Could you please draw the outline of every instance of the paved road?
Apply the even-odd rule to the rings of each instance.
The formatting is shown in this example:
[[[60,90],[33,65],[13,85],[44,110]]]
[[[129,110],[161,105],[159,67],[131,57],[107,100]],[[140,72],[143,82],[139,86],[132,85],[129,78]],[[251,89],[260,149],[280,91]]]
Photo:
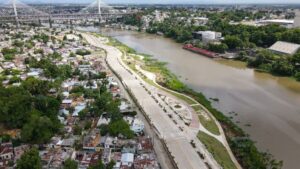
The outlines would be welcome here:
[[[120,62],[122,54],[116,47],[109,46],[102,44],[100,40],[94,36],[85,34],[84,36],[90,44],[103,49],[107,52],[107,62],[122,79],[122,83],[128,88],[137,100],[139,105],[143,108],[151,122],[154,127],[158,131],[161,138],[163,138],[179,169],[203,169],[207,168],[206,164],[201,159],[195,150],[190,143],[191,139],[191,135],[181,131],[178,127],[168,116],[145,89],[142,85],[147,85],[143,82],[133,74],[128,71],[124,64]],[[210,164],[212,168],[219,168],[219,165]]]

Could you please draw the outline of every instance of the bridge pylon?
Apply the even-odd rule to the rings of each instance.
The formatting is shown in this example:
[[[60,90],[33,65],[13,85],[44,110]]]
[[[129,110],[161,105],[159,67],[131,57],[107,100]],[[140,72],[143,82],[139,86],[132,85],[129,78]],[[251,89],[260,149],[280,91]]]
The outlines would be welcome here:
[[[101,0],[97,0],[98,9],[99,19],[100,24],[102,20],[101,6]]]

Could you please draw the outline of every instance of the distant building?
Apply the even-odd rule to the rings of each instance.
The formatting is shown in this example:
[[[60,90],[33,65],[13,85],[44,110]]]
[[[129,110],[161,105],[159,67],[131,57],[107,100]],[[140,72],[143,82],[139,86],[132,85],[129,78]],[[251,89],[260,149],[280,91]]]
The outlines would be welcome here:
[[[199,31],[194,33],[194,37],[197,39],[201,39],[204,43],[207,43],[220,40],[222,38],[222,34],[221,32],[207,31]]]
[[[300,48],[300,45],[298,44],[286,42],[281,41],[277,41],[276,43],[272,45],[272,46],[268,49],[276,53],[283,54],[292,55],[296,53]]]
[[[194,17],[192,20],[194,21],[194,25],[198,26],[203,25],[205,25],[208,21],[209,19],[205,17]]]
[[[300,10],[297,10],[295,13],[294,26],[296,28],[300,28]]]
[[[262,25],[277,24],[283,26],[287,28],[292,28],[294,24],[294,20],[278,19],[272,19],[268,20],[261,20],[256,23],[260,26]]]

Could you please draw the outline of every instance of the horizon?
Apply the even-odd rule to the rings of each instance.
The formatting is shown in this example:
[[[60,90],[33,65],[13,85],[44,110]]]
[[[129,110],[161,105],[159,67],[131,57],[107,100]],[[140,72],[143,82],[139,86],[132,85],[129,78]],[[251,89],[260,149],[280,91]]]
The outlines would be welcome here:
[[[261,2],[263,1],[255,0],[237,0],[231,0],[227,1],[223,0],[204,0],[200,2],[198,1],[200,0],[187,0],[184,2],[181,0],[164,0],[164,2],[157,0],[108,0],[104,0],[103,3],[112,4],[120,4],[124,5],[128,4],[133,5],[270,5],[287,5],[300,4],[299,0],[288,0],[284,2],[280,0],[268,0]],[[88,4],[93,2],[96,0],[74,0],[77,1],[71,0],[64,0],[63,2],[58,0],[48,0],[44,1],[40,0],[19,0],[20,2],[32,4],[50,4],[48,3],[55,4]],[[0,4],[4,4],[9,0],[0,0]]]

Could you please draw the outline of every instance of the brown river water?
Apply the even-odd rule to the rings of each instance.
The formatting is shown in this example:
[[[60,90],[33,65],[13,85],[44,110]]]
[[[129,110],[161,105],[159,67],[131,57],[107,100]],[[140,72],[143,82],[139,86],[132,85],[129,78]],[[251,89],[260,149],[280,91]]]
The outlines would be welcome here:
[[[268,151],[278,159],[283,160],[285,169],[298,169],[300,162],[300,82],[284,77],[277,77],[264,73],[260,73],[246,67],[244,63],[235,61],[223,60],[213,60],[208,58],[182,49],[182,45],[177,43],[170,39],[159,36],[129,31],[109,30],[101,30],[102,34],[111,36],[139,52],[149,54],[161,61],[168,62],[167,67],[183,81],[187,85],[194,90],[202,92],[208,98],[218,98],[220,102],[214,102],[214,106],[223,112],[228,116],[233,116],[233,121],[247,132],[261,150]],[[230,114],[232,111],[236,112],[237,116]]]

